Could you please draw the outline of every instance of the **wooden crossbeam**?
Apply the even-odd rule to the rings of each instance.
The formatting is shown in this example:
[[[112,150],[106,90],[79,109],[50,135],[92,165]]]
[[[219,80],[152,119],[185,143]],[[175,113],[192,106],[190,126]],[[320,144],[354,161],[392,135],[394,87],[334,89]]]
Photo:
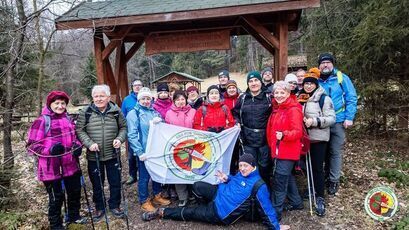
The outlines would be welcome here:
[[[263,47],[273,55],[275,54],[275,50],[273,46],[268,42],[266,41],[264,37],[263,37],[252,27],[243,20],[242,20],[241,24],[243,28],[259,42]]]
[[[265,41],[269,42],[270,44],[276,48],[279,48],[279,40],[273,35],[262,25],[253,17],[249,16],[244,16],[242,17],[246,24],[252,28],[261,36],[263,37]]]
[[[132,46],[128,51],[125,56],[125,59],[127,63],[130,59],[131,59],[141,46],[143,44],[144,40],[143,36],[142,38],[141,36],[140,39],[136,41],[135,42]]]

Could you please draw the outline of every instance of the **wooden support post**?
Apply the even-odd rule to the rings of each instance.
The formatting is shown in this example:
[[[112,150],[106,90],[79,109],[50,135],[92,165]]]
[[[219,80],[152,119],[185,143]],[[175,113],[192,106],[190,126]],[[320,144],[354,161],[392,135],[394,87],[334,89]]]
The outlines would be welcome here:
[[[105,67],[104,62],[102,57],[102,53],[105,47],[104,45],[103,36],[102,32],[98,29],[97,28],[94,34],[94,51],[96,67],[97,80],[98,84],[102,84],[105,83],[106,76],[105,73]]]
[[[283,20],[278,24],[277,25],[277,35],[279,38],[279,47],[276,51],[276,55],[274,57],[274,64],[275,80],[277,80],[284,79],[288,69],[288,21]]]

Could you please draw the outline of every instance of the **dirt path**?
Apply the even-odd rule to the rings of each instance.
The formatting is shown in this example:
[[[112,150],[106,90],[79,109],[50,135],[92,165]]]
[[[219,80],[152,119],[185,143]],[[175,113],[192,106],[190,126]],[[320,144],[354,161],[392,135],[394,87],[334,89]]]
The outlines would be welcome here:
[[[394,183],[387,183],[384,178],[378,178],[377,173],[381,166],[393,168],[398,161],[408,161],[408,154],[402,153],[388,157],[379,153],[390,151],[386,145],[382,149],[377,148],[377,143],[373,141],[361,141],[354,144],[348,143],[346,152],[343,181],[338,195],[327,199],[327,215],[322,218],[309,214],[308,202],[303,203],[306,208],[301,211],[294,211],[283,215],[282,223],[291,225],[292,229],[298,229],[302,230],[313,229],[389,229],[393,223],[408,214],[409,187],[398,188]],[[47,207],[47,196],[42,184],[37,181],[33,172],[32,159],[26,157],[23,142],[14,144],[14,149],[18,149],[16,160],[19,177],[14,182],[15,188],[14,193],[17,200],[16,204],[10,207],[10,211],[16,210],[24,215],[24,220],[20,225],[20,229],[47,229],[47,223],[46,211]],[[141,213],[140,207],[137,201],[137,195],[136,184],[126,187],[126,196],[129,208],[129,221],[131,229],[240,229],[264,229],[261,224],[241,221],[231,226],[217,226],[194,222],[181,222],[165,220],[160,220],[148,222],[143,222],[140,217]],[[378,185],[386,185],[393,188],[400,202],[400,209],[390,221],[383,224],[373,220],[366,213],[364,207],[365,196],[369,190]],[[110,229],[126,229],[124,220],[111,218]],[[105,223],[102,221],[96,225],[98,229],[105,229]],[[90,229],[90,226],[76,226],[69,229]],[[92,191],[87,175],[85,178],[88,184],[88,192]],[[123,178],[126,179],[127,167],[124,166]],[[82,205],[85,216],[86,207],[84,197]],[[122,159],[125,166],[127,158],[123,155]],[[86,170],[85,161],[83,161],[82,169]],[[306,178],[299,178],[300,181]]]

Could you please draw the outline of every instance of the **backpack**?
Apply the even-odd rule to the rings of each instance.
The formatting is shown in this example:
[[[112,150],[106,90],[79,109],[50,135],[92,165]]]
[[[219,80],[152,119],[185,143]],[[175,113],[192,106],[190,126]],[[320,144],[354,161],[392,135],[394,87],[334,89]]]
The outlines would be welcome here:
[[[207,107],[204,103],[201,107],[202,112],[201,123],[202,128],[204,124],[204,119],[206,115],[207,111]],[[226,124],[228,124],[228,112],[229,108],[225,105],[223,103],[222,108],[222,109],[225,115],[226,119]]]
[[[257,193],[259,189],[265,182],[260,178],[253,186],[251,193],[250,202],[250,209],[249,209],[245,219],[246,219],[253,222],[257,220],[259,217],[257,207]]]
[[[84,128],[87,127],[88,124],[91,116],[92,115],[92,111],[91,106],[88,106],[85,112],[85,121]],[[119,112],[118,110],[113,112],[114,117],[116,120],[117,126],[119,131]]]
[[[51,128],[51,117],[49,115],[43,114],[42,116],[45,122],[45,133],[44,131],[45,136],[47,135]],[[72,120],[68,113],[66,113],[66,117],[69,121],[73,121]]]

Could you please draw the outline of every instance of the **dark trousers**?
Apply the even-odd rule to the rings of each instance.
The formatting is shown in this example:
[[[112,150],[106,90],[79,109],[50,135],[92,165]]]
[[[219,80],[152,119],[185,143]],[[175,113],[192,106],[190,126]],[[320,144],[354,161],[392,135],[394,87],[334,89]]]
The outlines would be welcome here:
[[[234,147],[231,160],[230,169],[230,173],[231,175],[235,175],[238,171],[238,167],[240,152],[241,144],[240,146],[239,140],[237,140]]]
[[[270,153],[270,149],[268,145],[266,145],[259,147],[253,147],[245,145],[243,146],[244,150],[244,153],[248,153],[253,155],[253,156],[257,162],[257,166],[261,177],[266,183],[267,186],[270,191],[271,187],[271,183],[272,163]],[[240,150],[243,152],[243,149]]]
[[[62,228],[63,221],[61,217],[61,210],[63,203],[65,199],[65,195],[62,186],[62,181],[60,178],[59,180],[49,181],[44,182],[45,187],[49,197],[48,212],[48,218],[50,225],[50,229],[55,229]],[[81,197],[81,190],[80,175],[81,174],[77,173],[69,177],[64,177],[64,186],[66,191],[67,197],[66,203],[68,211],[68,221],[71,222],[80,219],[80,214],[79,212],[81,205],[80,201]]]
[[[296,184],[295,177],[291,174],[294,167],[295,161],[289,160],[283,160],[277,159],[275,160],[273,180],[274,181],[272,189],[272,203],[274,208],[275,208],[278,219],[280,219],[283,211],[285,199],[288,198],[289,204],[295,207],[302,205],[302,200],[298,192],[298,189]]]
[[[314,184],[315,191],[319,197],[324,197],[325,187],[325,176],[323,168],[326,155],[326,151],[328,142],[318,142],[316,143],[311,143],[310,150],[312,169],[313,174]]]
[[[166,208],[164,210],[164,214],[163,218],[166,219],[189,221],[191,220],[196,221],[200,221],[215,224],[220,224],[221,222],[215,210],[215,206],[213,200],[217,192],[217,185],[213,185],[203,182],[195,182],[193,185],[193,192],[197,197],[203,203],[196,207],[188,207]]]
[[[106,173],[109,185],[110,194],[108,201],[108,205],[110,209],[119,208],[121,200],[121,188],[120,175],[117,163],[117,158],[106,161],[100,161],[100,168],[101,174],[102,186],[104,186],[105,176]],[[101,184],[100,179],[98,174],[96,161],[88,161],[88,172],[93,189],[93,199],[95,206],[97,210],[104,210],[104,205]]]
[[[134,156],[132,149],[133,148],[128,147],[128,158],[129,172],[129,176],[131,176],[135,179],[137,179],[138,164],[137,157],[138,156]]]

